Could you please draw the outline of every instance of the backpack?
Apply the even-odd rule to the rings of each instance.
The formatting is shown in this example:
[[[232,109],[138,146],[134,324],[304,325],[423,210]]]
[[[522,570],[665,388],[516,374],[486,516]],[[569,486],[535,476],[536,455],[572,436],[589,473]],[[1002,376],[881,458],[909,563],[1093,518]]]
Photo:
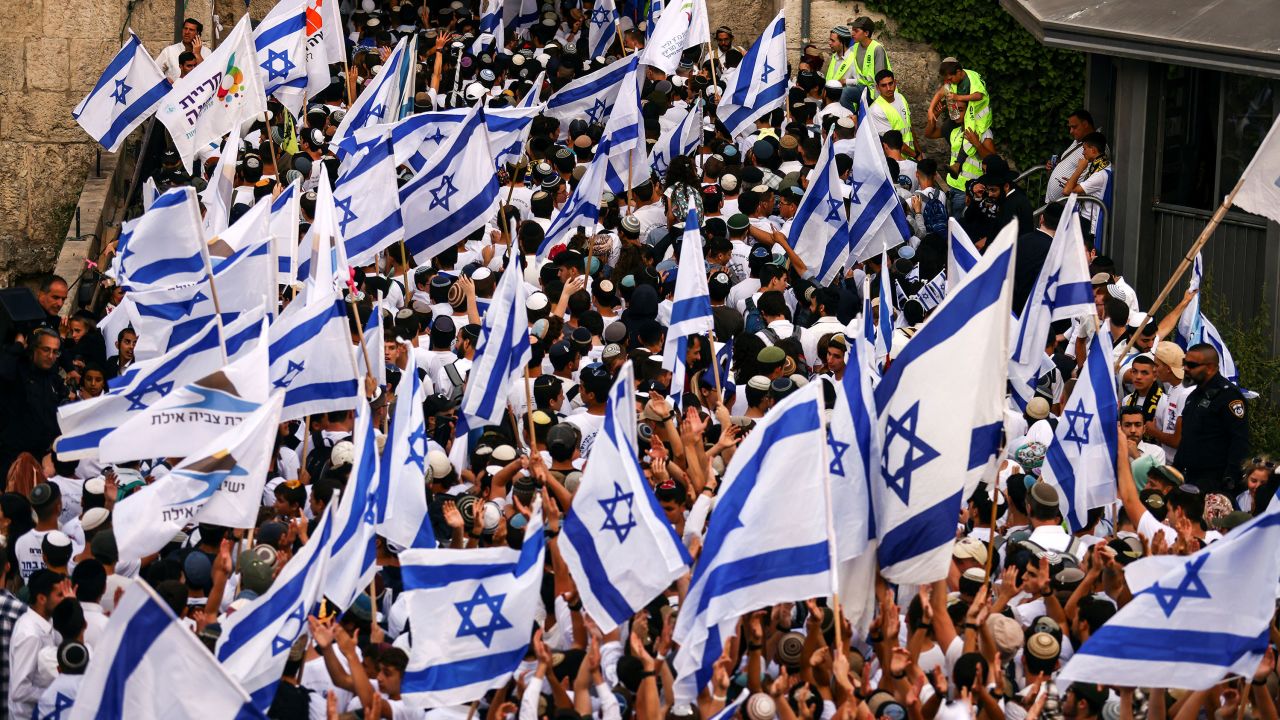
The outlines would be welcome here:
[[[754,298],[748,297],[745,302],[746,312],[744,315],[744,332],[750,334],[755,334],[765,330],[766,325],[761,314],[756,305]]]
[[[922,212],[926,233],[936,234],[945,238],[948,231],[948,216],[946,206],[939,197],[937,192],[927,194],[922,192],[924,203]]]

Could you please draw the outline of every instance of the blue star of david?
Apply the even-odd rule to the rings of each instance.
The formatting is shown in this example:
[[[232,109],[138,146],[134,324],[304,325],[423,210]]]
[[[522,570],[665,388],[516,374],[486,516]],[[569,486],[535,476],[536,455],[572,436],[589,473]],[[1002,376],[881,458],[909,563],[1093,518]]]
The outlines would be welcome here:
[[[636,524],[633,512],[634,493],[624,492],[619,484],[614,482],[615,492],[613,497],[598,501],[606,514],[606,518],[601,527],[602,531],[608,530],[614,532],[618,539],[619,544],[625,542],[631,530]],[[625,505],[627,513],[626,522],[619,522],[616,514],[619,505]]]
[[[366,501],[366,512],[364,513],[363,520],[366,524],[375,524],[377,521],[377,494],[372,492],[368,494]]]
[[[1061,273],[1061,268],[1048,276],[1045,287],[1043,301],[1045,305],[1052,307],[1055,305],[1056,290],[1058,286]]]
[[[660,168],[665,168],[667,165],[665,159],[665,155],[663,151],[659,150],[659,151],[654,152],[651,158],[653,166]]]
[[[775,69],[768,62],[767,57],[764,61],[760,79],[763,84],[769,82],[769,77]]]
[[[342,199],[334,198],[334,207],[342,212],[342,217],[339,219],[340,233],[345,239],[348,225],[359,217],[350,209],[354,197],[340,198]]]
[[[117,104],[126,104],[127,100],[127,93],[131,91],[132,87],[127,84],[123,78],[115,80],[115,87],[111,95]]]
[[[1095,415],[1086,411],[1082,398],[1074,409],[1068,409],[1064,414],[1068,424],[1067,431],[1063,437],[1064,442],[1072,442],[1077,444],[1077,453],[1089,442],[1089,425]],[[1081,421],[1081,426],[1077,432],[1076,421]]]
[[[451,209],[449,203],[453,195],[459,192],[453,182],[453,175],[445,175],[438,186],[430,190],[432,198],[429,204],[428,211],[437,207],[442,207],[447,211]]]
[[[850,199],[852,204],[862,205],[862,204],[859,198],[860,189],[865,182],[852,179],[850,180],[851,190]]]
[[[506,594],[498,594],[490,596],[483,585],[479,585],[470,600],[454,603],[462,618],[462,622],[456,634],[458,638],[473,636],[478,638],[488,648],[496,631],[512,628],[512,624],[501,614],[502,605]],[[478,626],[473,619],[472,614],[477,606],[486,606],[491,614],[488,623],[483,626]]]
[[[603,116],[607,108],[605,102],[601,99],[597,99],[593,104],[586,112],[591,123],[599,122]]]
[[[62,693],[56,692],[54,700],[54,709],[48,714],[43,716],[43,720],[61,720],[63,711],[68,710],[74,705],[74,699]]]
[[[592,24],[602,27],[610,22],[610,14],[608,10],[601,5],[597,5],[593,11],[591,20]]]
[[[287,78],[290,72],[294,70],[297,66],[288,56],[287,50],[278,52],[273,50],[268,49],[269,56],[267,60],[261,64],[262,68],[268,72],[268,81]],[[279,61],[280,66],[277,70],[277,61]]]
[[[170,393],[174,386],[174,381],[162,382],[157,382],[153,381],[137,388],[124,396],[130,401],[129,411],[146,409],[147,405],[144,400],[148,394],[156,393],[163,397]]]
[[[374,105],[369,109],[369,113],[371,117],[377,118],[381,118],[385,111],[385,104],[379,103]]]
[[[273,386],[279,388],[288,388],[293,381],[302,373],[305,368],[305,360],[301,361],[288,360],[286,373],[280,378],[273,382]]]
[[[884,456],[886,461],[883,467],[883,472],[886,484],[895,492],[904,504],[909,503],[912,477],[912,473],[941,455],[916,433],[919,410],[918,400],[907,411],[896,418],[889,416],[884,444]],[[901,465],[895,470],[891,472],[887,463],[894,440],[900,438],[908,444]]]
[[[828,427],[827,438],[827,443],[830,448],[832,453],[832,457],[829,468],[829,472],[834,475],[845,476],[845,472],[843,462],[843,457],[852,444],[836,440]]]
[[[839,212],[843,209],[843,204],[839,199],[829,197],[827,201],[829,208],[828,212],[825,218],[825,222],[843,222]]]
[[[1208,555],[1201,555],[1185,564],[1185,573],[1177,588],[1163,588],[1157,581],[1147,590],[1155,596],[1166,617],[1171,616],[1174,611],[1183,599],[1190,598],[1211,599],[1210,593],[1199,576],[1199,571],[1208,559]]]
[[[306,611],[304,604],[299,603],[289,614],[281,627],[279,634],[272,639],[271,643],[273,656],[289,650],[292,646],[305,621]]]
[[[498,159],[508,155],[520,155],[522,150],[521,145],[521,141],[517,140],[512,143],[512,144],[505,148],[497,154]]]
[[[424,429],[420,425],[418,430],[410,434],[408,445],[408,455],[406,459],[407,463],[414,465],[421,469],[425,467],[425,455],[427,444]]]

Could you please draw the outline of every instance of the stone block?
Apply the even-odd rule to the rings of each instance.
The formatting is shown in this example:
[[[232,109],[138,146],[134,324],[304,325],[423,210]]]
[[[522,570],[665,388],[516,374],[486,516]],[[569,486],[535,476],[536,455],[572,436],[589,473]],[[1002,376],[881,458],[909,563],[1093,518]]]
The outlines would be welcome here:
[[[6,141],[0,141],[0,207],[4,207],[4,212],[0,212],[0,235],[15,235],[24,234],[29,213],[28,208],[30,199],[27,180],[27,157],[24,145]]]
[[[40,35],[42,6],[47,0],[11,0],[4,2],[0,2],[0,26],[7,37],[28,37]]]
[[[6,37],[0,40],[0,94],[20,92],[24,88],[25,76],[25,44],[23,39],[19,37]]]
[[[43,3],[43,11],[41,15],[44,37],[85,38],[115,38],[119,41],[121,28],[125,18],[125,2],[89,2],[60,0],[51,0]]]
[[[37,39],[27,39],[25,52],[27,84],[28,89],[39,90],[66,91],[70,85],[69,43],[66,38],[49,37]]]
[[[725,24],[734,30],[735,43],[747,48],[758,37],[777,13],[773,0],[706,0],[711,29]]]
[[[69,92],[57,92],[33,89],[8,104],[4,112],[9,119],[3,131],[5,139],[29,142],[87,142],[88,137],[71,116],[71,111],[80,98],[73,98]]]
[[[41,143],[31,145],[27,151],[29,167],[27,192],[31,195],[30,213],[27,230],[34,244],[52,245],[54,254],[69,229],[62,224],[67,206],[76,204],[88,173],[93,163],[97,146],[87,143],[65,144]]]
[[[74,97],[83,97],[95,86],[103,70],[119,50],[120,45],[114,37],[109,39],[72,39],[69,43],[69,59],[71,71],[70,89]]]

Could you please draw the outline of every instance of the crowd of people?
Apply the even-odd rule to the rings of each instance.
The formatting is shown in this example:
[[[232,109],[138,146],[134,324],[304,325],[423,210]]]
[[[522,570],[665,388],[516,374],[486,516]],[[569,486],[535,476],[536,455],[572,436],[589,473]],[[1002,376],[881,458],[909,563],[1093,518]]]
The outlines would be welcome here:
[[[869,308],[891,306],[893,329],[876,364],[887,369],[938,305],[922,298],[948,264],[948,219],[956,219],[980,254],[1007,224],[1018,222],[1012,306],[1019,312],[1033,292],[1056,233],[1069,221],[1056,200],[1072,194],[1103,200],[1111,177],[1107,142],[1085,109],[1065,118],[1072,144],[1056,158],[1041,214],[999,151],[1000,105],[976,71],[949,57],[941,63],[923,134],[949,143],[948,154],[926,153],[874,22],[863,16],[830,30],[829,47],[801,47],[784,101],[744,137],[728,137],[713,115],[724,78],[749,53],[726,25],[712,32],[713,44],[684,51],[675,74],[648,67],[641,91],[644,133],[651,146],[701,103],[707,115],[696,150],[600,201],[599,224],[538,256],[553,217],[585,174],[606,118],[535,118],[522,155],[497,170],[502,202],[485,227],[423,262],[396,243],[350,275],[351,343],[360,345],[371,314],[382,314],[385,383],[363,387],[382,420],[405,398],[392,397],[404,367],[414,367],[424,386],[428,441],[422,485],[435,542],[452,549],[518,547],[540,489],[547,545],[539,626],[515,675],[471,706],[417,709],[400,697],[411,642],[407,626],[444,620],[408,616],[396,545],[378,539],[376,584],[344,612],[317,611],[291,649],[270,718],[483,717],[495,720],[598,716],[604,720],[735,717],[751,720],[955,719],[1277,717],[1274,650],[1251,677],[1226,679],[1207,692],[1055,683],[1058,670],[1132,598],[1124,568],[1144,555],[1192,555],[1266,509],[1278,484],[1274,461],[1250,445],[1245,395],[1223,373],[1213,344],[1179,344],[1177,322],[1194,291],[1164,317],[1147,317],[1127,270],[1099,251],[1093,207],[1080,206],[1097,317],[1055,323],[1045,343],[1046,369],[1025,407],[1009,399],[999,474],[964,501],[947,578],[913,588],[877,582],[878,607],[868,629],[849,625],[831,598],[782,603],[745,614],[696,704],[674,702],[671,635],[688,583],[687,574],[612,633],[598,633],[559,554],[558,536],[603,425],[610,388],[624,362],[635,367],[638,457],[663,515],[696,561],[718,486],[743,439],[782,401],[807,383],[839,384]],[[211,649],[226,620],[269,589],[278,570],[305,545],[333,497],[351,482],[355,413],[337,409],[280,425],[255,528],[191,524],[154,556],[120,558],[112,525],[115,506],[171,471],[175,457],[112,465],[58,457],[59,407],[100,396],[134,365],[139,334],[130,326],[106,336],[99,328],[127,294],[104,279],[90,293],[49,275],[32,290],[46,317],[18,330],[0,360],[0,467],[8,481],[0,500],[0,690],[9,719],[62,717],[125,587],[146,581]],[[465,106],[512,107],[530,95],[544,99],[574,79],[646,46],[642,11],[620,12],[620,33],[600,58],[587,49],[594,4],[542,5],[531,25],[507,30],[503,46],[472,51],[483,11],[476,3],[366,0],[343,16],[351,62],[294,118],[276,101],[240,147],[228,223],[300,182],[303,237],[315,216],[321,179],[337,180],[337,149],[329,145],[351,99],[372,81],[400,37],[418,35],[415,113]],[[788,238],[828,135],[841,179],[848,180],[860,123],[874,123],[911,237],[887,254],[851,263],[829,284],[816,283]],[[1064,526],[1065,497],[1039,477],[1094,330],[1109,332],[1119,365],[1116,501],[1089,511],[1089,527],[1072,534]],[[458,462],[459,409],[500,274],[520,262],[527,292],[528,384],[512,387],[504,422],[484,428]],[[713,333],[688,337],[683,387],[663,360],[677,271],[705,274],[714,320]],[[152,179],[157,189],[206,184],[225,149],[210,145],[191,168],[169,149]],[[204,61],[200,21],[188,19],[180,42],[159,53],[162,72],[176,81]],[[688,214],[698,217],[705,257],[699,268],[677,267]],[[893,288],[888,304],[863,302],[882,288]],[[299,287],[284,281],[279,302],[286,306]]]

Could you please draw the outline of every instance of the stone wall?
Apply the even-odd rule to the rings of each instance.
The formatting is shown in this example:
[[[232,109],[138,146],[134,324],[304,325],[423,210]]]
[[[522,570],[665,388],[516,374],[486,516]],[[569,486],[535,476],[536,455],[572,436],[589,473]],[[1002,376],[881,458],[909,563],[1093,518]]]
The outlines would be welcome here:
[[[52,268],[60,246],[71,228],[74,210],[86,177],[94,170],[97,146],[72,119],[71,110],[92,88],[109,59],[120,48],[123,29],[131,26],[153,54],[173,41],[173,0],[17,0],[0,3],[0,286],[6,286]],[[187,13],[205,20],[206,42],[210,36],[210,0],[186,0]]]

